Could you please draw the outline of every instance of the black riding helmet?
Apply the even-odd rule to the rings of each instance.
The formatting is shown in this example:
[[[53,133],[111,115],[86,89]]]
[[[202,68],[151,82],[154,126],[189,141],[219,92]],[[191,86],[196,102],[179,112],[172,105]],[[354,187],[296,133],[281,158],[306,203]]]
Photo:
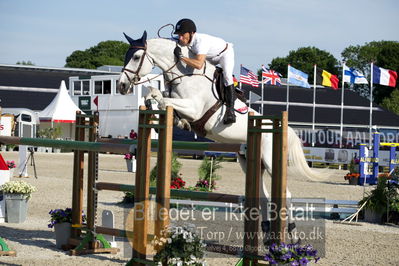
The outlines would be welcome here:
[[[194,22],[190,19],[185,18],[178,21],[175,27],[175,31],[174,34],[183,34],[189,32],[196,32],[196,26]]]

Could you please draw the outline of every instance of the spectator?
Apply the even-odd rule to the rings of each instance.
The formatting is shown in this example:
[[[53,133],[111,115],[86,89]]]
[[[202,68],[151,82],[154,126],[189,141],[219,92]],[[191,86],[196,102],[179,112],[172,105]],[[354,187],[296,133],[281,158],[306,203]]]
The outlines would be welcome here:
[[[130,136],[129,134],[130,139],[134,139],[133,140],[137,139],[137,134],[134,130],[133,128],[130,132]]]

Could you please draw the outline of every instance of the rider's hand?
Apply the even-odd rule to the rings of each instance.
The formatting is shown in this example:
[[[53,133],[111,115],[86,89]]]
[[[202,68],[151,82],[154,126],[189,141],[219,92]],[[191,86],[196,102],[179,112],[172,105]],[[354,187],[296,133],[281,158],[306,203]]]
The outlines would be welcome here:
[[[174,48],[174,55],[179,59],[181,59],[183,56],[181,49],[179,46],[176,46],[175,50]]]

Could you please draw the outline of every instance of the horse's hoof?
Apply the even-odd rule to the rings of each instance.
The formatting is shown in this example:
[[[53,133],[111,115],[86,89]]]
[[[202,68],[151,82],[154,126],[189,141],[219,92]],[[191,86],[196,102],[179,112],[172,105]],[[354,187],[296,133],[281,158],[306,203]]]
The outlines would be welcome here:
[[[189,131],[191,131],[191,126],[189,122],[185,119],[181,119],[180,121],[183,129]]]
[[[287,229],[288,233],[288,237],[290,240],[291,244],[296,244],[300,245],[301,243],[301,239],[298,235],[296,228],[296,224],[294,222],[292,223],[288,223],[288,227]]]
[[[158,105],[158,109],[161,110],[166,110],[166,104],[162,101],[163,102],[159,102]]]
[[[266,233],[270,232],[270,221],[263,221],[262,220],[261,225],[262,232]]]
[[[147,99],[146,101],[145,99],[145,106],[148,110],[152,110],[152,106],[151,99]]]
[[[292,223],[288,223],[288,233],[290,233],[296,228],[296,224],[294,222]]]

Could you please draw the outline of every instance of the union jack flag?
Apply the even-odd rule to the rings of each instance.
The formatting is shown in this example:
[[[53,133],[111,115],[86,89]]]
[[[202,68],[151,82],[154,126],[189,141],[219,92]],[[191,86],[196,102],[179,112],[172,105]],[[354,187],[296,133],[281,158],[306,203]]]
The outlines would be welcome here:
[[[280,78],[283,76],[281,74],[275,71],[270,69],[270,70],[263,66],[262,67],[262,73],[263,81],[265,84],[281,86],[281,82]]]
[[[246,84],[250,85],[253,87],[258,87],[259,85],[259,83],[257,75],[248,69],[244,67],[241,66],[240,75],[240,82]]]

